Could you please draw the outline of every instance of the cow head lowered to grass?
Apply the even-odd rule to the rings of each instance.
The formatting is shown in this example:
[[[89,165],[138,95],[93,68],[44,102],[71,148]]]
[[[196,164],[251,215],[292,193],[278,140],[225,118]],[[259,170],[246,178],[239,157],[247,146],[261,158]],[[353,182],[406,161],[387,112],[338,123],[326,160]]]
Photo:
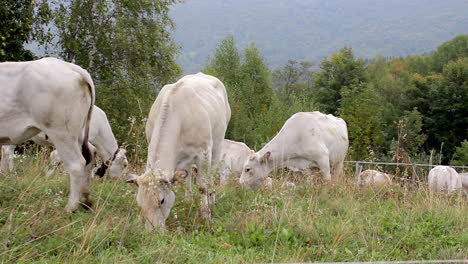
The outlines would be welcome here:
[[[107,171],[109,177],[112,178],[122,178],[123,175],[125,175],[127,167],[128,167],[128,161],[126,155],[126,150],[122,148],[119,148],[114,154],[111,159],[109,159],[103,163],[101,167],[96,171],[96,175],[100,176],[98,177],[103,177]]]
[[[272,170],[272,165],[269,159],[270,159],[271,152],[267,152],[263,154],[256,153],[252,151],[252,152],[249,158],[245,163],[240,179],[240,184],[245,184],[249,186],[254,189],[256,189],[264,185],[264,181]]]
[[[179,170],[174,173],[173,177],[169,180],[162,176],[162,173],[154,173],[150,171],[140,176],[131,174],[133,175],[126,182],[138,187],[137,199],[136,197],[137,203],[141,210],[145,223],[145,227],[151,230],[165,230],[165,222],[175,202],[175,195],[170,186],[176,183],[176,182],[184,180],[188,174],[185,170]]]

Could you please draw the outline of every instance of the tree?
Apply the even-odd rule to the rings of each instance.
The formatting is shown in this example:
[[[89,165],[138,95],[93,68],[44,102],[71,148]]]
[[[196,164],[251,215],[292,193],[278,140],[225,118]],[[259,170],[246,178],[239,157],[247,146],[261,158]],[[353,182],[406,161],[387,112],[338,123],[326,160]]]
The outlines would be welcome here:
[[[463,35],[459,35],[451,40],[445,42],[437,48],[433,55],[433,70],[437,72],[442,72],[444,66],[450,61],[455,60],[459,58],[468,57],[468,34]]]
[[[277,91],[281,96],[288,97],[293,94],[302,94],[306,92],[310,92],[312,90],[313,78],[312,63],[305,61],[299,62],[295,60],[289,60],[287,64],[284,66],[275,70],[272,75],[273,84]]]
[[[468,140],[464,140],[461,144],[461,146],[456,148],[454,158],[451,162],[451,165],[458,165],[463,166],[468,165]]]
[[[364,159],[378,154],[383,152],[384,133],[383,133],[381,116],[382,110],[381,98],[378,97],[378,93],[375,92],[375,88],[365,83],[360,83],[345,87],[342,91],[342,100],[339,112],[340,116],[347,122],[350,145],[350,156],[354,159]]]
[[[173,43],[170,33],[174,25],[168,14],[170,5],[174,4],[177,0],[151,0],[147,1],[139,0],[68,0],[48,5],[48,1],[44,2],[43,8],[49,7],[53,18],[51,22],[56,28],[55,38],[59,49],[59,55],[68,61],[76,63],[89,71],[92,76],[96,86],[96,102],[107,114],[117,138],[121,143],[125,140],[131,144],[137,145],[136,140],[142,140],[143,136],[137,137],[129,137],[128,133],[132,120],[141,121],[148,113],[158,90],[165,84],[172,82],[182,72],[174,60],[178,47]]]
[[[262,122],[264,116],[272,103],[273,93],[270,72],[262,56],[254,44],[252,44],[245,48],[243,56],[240,55],[232,36],[227,36],[219,45],[216,50],[214,55],[202,71],[217,77],[225,84],[232,112],[231,119],[226,134],[226,138],[241,141],[251,146],[261,142],[262,135],[253,132],[259,128],[257,122]]]
[[[320,64],[321,71],[317,73],[314,79],[317,93],[316,96],[316,100],[319,104],[322,110],[327,113],[337,114],[342,96],[342,89],[356,85],[362,82],[366,82],[367,78],[365,68],[365,64],[363,60],[354,58],[353,50],[349,47],[344,47],[337,53],[332,54],[328,59],[323,60]]]
[[[243,99],[243,89],[241,77],[241,56],[237,48],[236,48],[234,39],[231,34],[220,42],[219,46],[215,50],[214,55],[208,63],[202,70],[203,72],[217,77],[223,82],[226,88],[231,109],[231,117],[225,137],[236,140],[247,142],[245,132],[247,127],[251,125],[250,119],[248,118],[246,105]]]
[[[239,85],[240,75],[241,57],[238,50],[235,45],[234,37],[232,35],[228,35],[225,39],[223,39],[215,51],[214,56],[209,63],[202,71],[206,73],[214,75],[219,77],[220,79],[226,86],[231,87]]]
[[[248,111],[251,117],[258,115],[262,115],[266,113],[271,103],[273,92],[271,81],[271,75],[269,70],[265,63],[264,58],[261,56],[259,51],[253,43],[245,49],[245,53],[244,62],[241,66],[243,89],[243,100],[245,100]]]
[[[405,163],[410,162],[409,158],[415,155],[421,151],[421,147],[425,141],[427,137],[426,135],[422,133],[422,116],[415,108],[411,111],[405,111],[403,118],[398,121],[398,137],[395,143],[394,157],[395,161]]]
[[[437,84],[430,92],[431,104],[430,102],[429,111],[426,115],[426,126],[428,137],[428,143],[431,148],[436,148],[442,145],[444,146],[443,152],[446,162],[453,155],[456,146],[460,145],[463,140],[467,138],[468,124],[468,57],[449,62],[444,66],[441,80]]]
[[[31,51],[27,50],[22,45],[30,39],[33,22],[33,9],[32,0],[0,0],[0,61],[17,61],[32,60],[34,57]]]

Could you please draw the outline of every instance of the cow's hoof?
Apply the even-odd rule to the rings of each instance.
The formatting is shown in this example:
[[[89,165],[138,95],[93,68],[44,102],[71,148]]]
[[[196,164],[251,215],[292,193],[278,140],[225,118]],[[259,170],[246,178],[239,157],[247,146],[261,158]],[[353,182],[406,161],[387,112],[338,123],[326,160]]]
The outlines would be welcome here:
[[[81,203],[82,207],[86,210],[88,210],[92,209],[93,203],[94,202],[90,199],[86,199],[85,201]]]
[[[71,213],[75,212],[78,208],[78,204],[76,203],[70,204],[69,202],[65,208],[66,212]]]

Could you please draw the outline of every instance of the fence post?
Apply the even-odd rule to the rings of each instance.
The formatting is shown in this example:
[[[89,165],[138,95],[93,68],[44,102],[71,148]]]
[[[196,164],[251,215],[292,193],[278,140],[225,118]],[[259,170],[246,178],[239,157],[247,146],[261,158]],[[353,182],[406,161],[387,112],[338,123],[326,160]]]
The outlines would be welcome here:
[[[359,163],[360,162],[356,162],[355,174],[356,178],[359,177],[360,173],[361,175],[362,167]]]

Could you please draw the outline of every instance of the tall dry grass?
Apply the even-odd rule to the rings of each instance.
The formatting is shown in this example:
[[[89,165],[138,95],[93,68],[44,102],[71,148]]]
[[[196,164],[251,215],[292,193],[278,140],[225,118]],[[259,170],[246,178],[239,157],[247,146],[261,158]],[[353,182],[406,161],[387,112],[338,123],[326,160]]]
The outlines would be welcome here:
[[[93,178],[91,191],[95,204],[91,211],[79,210],[73,214],[67,214],[64,210],[68,194],[68,176],[60,169],[47,178],[47,153],[18,157],[15,173],[1,173],[0,188],[0,262],[5,263],[15,262],[22,263],[38,262],[49,263],[227,263],[325,261],[355,261],[468,258],[468,203],[467,198],[457,194],[448,195],[432,194],[422,185],[417,188],[406,188],[398,184],[384,188],[360,188],[354,185],[352,173],[348,172],[340,181],[328,184],[295,176],[285,171],[276,173],[272,187],[254,191],[241,187],[235,180],[217,188],[217,203],[214,208],[215,220],[213,224],[207,224],[199,214],[198,197],[192,202],[184,202],[184,187],[175,186],[176,203],[167,222],[168,231],[164,233],[152,233],[145,230],[139,218],[139,212],[135,201],[136,189],[120,181]],[[285,181],[295,182],[295,187],[283,187]],[[142,167],[135,167],[132,172],[142,172]]]

